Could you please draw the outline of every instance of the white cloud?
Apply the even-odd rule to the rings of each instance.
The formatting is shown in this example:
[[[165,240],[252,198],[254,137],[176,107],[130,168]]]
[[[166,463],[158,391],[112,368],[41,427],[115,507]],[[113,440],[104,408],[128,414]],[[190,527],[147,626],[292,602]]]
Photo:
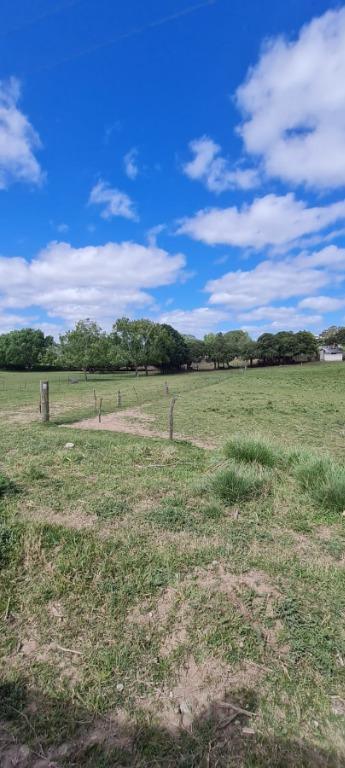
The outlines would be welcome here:
[[[271,194],[255,199],[251,205],[244,205],[240,209],[235,206],[223,209],[217,208],[200,210],[195,216],[182,220],[178,230],[178,234],[186,234],[197,240],[210,244],[225,244],[243,247],[252,247],[258,249],[270,246],[278,246],[291,244],[301,236],[321,231],[330,225],[345,218],[345,201],[334,203],[327,206],[308,207],[305,202],[296,199],[294,194],[290,193],[282,196]]]
[[[153,304],[153,297],[146,291],[160,286],[173,284],[181,275],[185,262],[184,256],[180,254],[172,255],[160,248],[146,246],[131,242],[116,243],[112,242],[105,245],[74,248],[68,243],[52,242],[30,262],[22,258],[10,258],[0,257],[0,306],[7,310],[39,307],[52,317],[60,317],[71,323],[88,315],[107,324],[123,313],[129,313]]]
[[[263,306],[248,312],[238,314],[238,319],[247,327],[254,322],[269,321],[269,328],[279,330],[292,330],[309,328],[318,325],[322,322],[322,316],[319,314],[308,314],[300,312],[297,307],[289,306]],[[301,303],[297,306],[301,309]]]
[[[264,260],[252,269],[229,272],[217,279],[209,281],[204,289],[210,293],[210,304],[215,305],[223,305],[237,310],[253,308],[294,297],[314,295],[321,289],[328,285],[337,285],[345,279],[345,249],[339,249],[335,246],[330,246],[320,251],[311,254],[305,253],[278,261],[274,260]]]
[[[43,183],[44,175],[34,153],[41,145],[39,137],[26,116],[18,109],[18,103],[20,99],[20,84],[17,79],[12,78],[7,81],[0,81],[0,189],[5,189],[12,183],[16,181],[37,184]]]
[[[0,334],[6,333],[14,329],[22,327],[26,327],[31,326],[31,319],[19,314],[11,313],[4,311],[0,307]]]
[[[69,231],[69,225],[65,223],[62,222],[62,223],[56,225],[56,228],[59,233],[65,233]]]
[[[169,324],[182,333],[187,334],[194,335],[200,338],[229,319],[228,313],[221,310],[215,310],[208,307],[201,307],[190,310],[178,309],[167,312],[163,314],[159,317],[159,322]]]
[[[318,296],[308,297],[299,302],[298,306],[302,309],[310,309],[318,311],[322,313],[326,313],[336,311],[344,307],[345,303],[345,299],[340,299],[332,297],[320,295]]]
[[[266,174],[297,185],[301,183],[318,188],[343,187],[345,183],[345,7],[326,13],[303,27],[297,40],[290,41],[280,37],[267,42],[257,64],[249,71],[247,79],[237,92],[237,102],[244,115],[244,121],[239,129],[247,152],[261,158]]]
[[[183,171],[185,175],[194,180],[198,180],[204,183],[209,190],[218,193],[234,188],[249,189],[257,185],[259,180],[257,172],[253,169],[237,167],[232,167],[229,161],[220,155],[221,147],[206,135],[190,142],[189,147],[194,156],[193,159],[183,165]]]
[[[146,235],[148,244],[151,246],[156,246],[157,242],[158,235],[162,233],[166,228],[166,224],[161,224],[152,227],[147,231]]]
[[[137,217],[133,202],[129,196],[116,188],[112,188],[107,182],[101,180],[92,188],[89,199],[89,204],[94,204],[105,205],[100,215],[105,219],[110,219],[114,217],[122,217],[136,221]]]
[[[139,169],[137,161],[138,154],[138,150],[136,148],[132,148],[125,155],[123,159],[124,165],[124,169],[126,174],[131,180],[135,180],[139,173]]]

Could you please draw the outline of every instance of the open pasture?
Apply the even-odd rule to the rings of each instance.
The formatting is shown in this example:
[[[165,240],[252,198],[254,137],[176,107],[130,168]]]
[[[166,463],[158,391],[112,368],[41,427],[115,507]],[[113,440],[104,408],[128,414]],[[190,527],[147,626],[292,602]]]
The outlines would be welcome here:
[[[345,508],[345,366],[328,364],[182,374],[168,377],[169,395],[164,392],[164,376],[94,375],[69,385],[67,373],[0,373],[0,582],[1,652],[0,719],[3,724],[0,760],[16,760],[20,768],[68,767],[163,766],[248,768],[345,765],[345,631],[345,543],[342,499]],[[117,411],[132,424],[133,434],[72,428],[73,422],[95,416],[94,389],[105,415]],[[170,397],[176,395],[175,430],[180,439],[173,442],[139,433],[144,430],[166,432]],[[50,381],[51,424],[39,423],[39,378]],[[117,391],[122,393],[122,408],[117,407]],[[196,437],[204,448],[190,443]]]

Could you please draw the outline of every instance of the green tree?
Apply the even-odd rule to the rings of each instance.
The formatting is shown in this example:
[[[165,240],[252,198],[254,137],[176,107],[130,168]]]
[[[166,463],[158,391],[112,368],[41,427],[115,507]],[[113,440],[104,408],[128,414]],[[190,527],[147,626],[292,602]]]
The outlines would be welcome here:
[[[274,338],[277,351],[278,359],[280,363],[285,363],[292,362],[296,355],[296,347],[295,336],[293,332],[289,331],[283,331],[276,333]]]
[[[203,341],[198,339],[192,335],[183,335],[187,347],[188,353],[188,368],[195,364],[198,370],[199,363],[204,359],[205,355],[205,346]]]
[[[275,335],[270,333],[264,333],[258,338],[257,343],[257,350],[258,358],[266,364],[273,364],[279,362],[279,352],[278,345],[276,341]]]
[[[345,339],[345,328],[340,327],[333,325],[322,331],[319,336],[320,341],[324,344],[330,344],[341,343],[337,340],[339,333],[344,332],[344,341]]]
[[[153,364],[160,368],[162,372],[169,372],[180,369],[183,365],[187,365],[189,357],[188,352],[188,348],[185,340],[179,332],[171,326],[167,324],[157,324],[153,342],[152,355],[152,360]]]
[[[44,333],[40,330],[25,328],[27,329],[14,330],[6,334],[0,335],[0,366],[5,367],[31,370],[33,368],[38,366],[42,357],[47,349],[53,344],[53,338],[50,336],[45,337]]]
[[[243,342],[241,345],[241,358],[246,361],[250,361],[249,362],[251,368],[253,364],[253,360],[257,357],[258,352],[257,351],[257,343],[248,337],[248,340]]]
[[[115,347],[120,352],[128,367],[134,367],[137,373],[138,366],[143,366],[147,375],[148,371],[148,365],[152,362],[154,339],[157,332],[157,324],[147,319],[131,320],[124,317],[117,320],[113,326],[112,336],[112,340]]]
[[[109,340],[98,324],[90,319],[78,321],[73,331],[67,331],[64,335],[60,336],[61,356],[63,363],[65,367],[83,371],[86,379],[88,371],[107,369],[109,362]]]
[[[228,365],[236,358],[245,358],[243,353],[245,346],[250,340],[249,334],[243,330],[233,330],[225,333],[224,335],[225,343],[225,347],[226,361]]]
[[[316,337],[311,332],[305,331],[300,331],[295,334],[295,356],[304,358],[308,360],[312,360],[318,358],[318,345]]]
[[[215,369],[220,367],[220,364],[224,365],[227,361],[227,353],[226,340],[224,334],[220,332],[216,333],[217,334],[211,333],[207,334],[204,338],[204,344],[205,348],[206,356],[209,361],[213,362]]]

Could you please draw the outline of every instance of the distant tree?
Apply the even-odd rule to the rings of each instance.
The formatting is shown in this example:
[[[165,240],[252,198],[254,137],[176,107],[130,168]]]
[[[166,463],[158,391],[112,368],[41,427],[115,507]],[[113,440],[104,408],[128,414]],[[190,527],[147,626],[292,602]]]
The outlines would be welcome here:
[[[339,327],[337,332],[334,337],[334,341],[333,343],[341,345],[345,345],[345,327]]]
[[[295,357],[302,357],[308,360],[312,360],[318,358],[318,345],[316,337],[311,332],[305,331],[300,331],[295,334]]]
[[[226,332],[224,335],[226,362],[228,366],[234,359],[239,358],[244,358],[244,351],[247,344],[251,341],[249,335],[246,331],[242,330],[234,330]]]
[[[160,368],[162,372],[167,372],[180,369],[183,365],[187,365],[189,360],[188,349],[185,339],[178,331],[168,324],[157,324],[156,330],[154,337],[152,352],[152,360],[153,364]]]
[[[209,361],[213,362],[215,369],[220,367],[221,363],[224,367],[224,365],[227,361],[227,351],[225,335],[221,332],[215,333],[217,334],[211,333],[207,334],[204,338],[204,344],[205,348],[206,356]]]
[[[65,367],[83,371],[86,379],[88,371],[107,369],[109,360],[109,340],[98,324],[90,319],[78,321],[74,330],[68,331],[60,337],[61,354],[61,358]]]
[[[279,363],[284,364],[288,363],[293,361],[296,354],[296,349],[295,336],[293,332],[289,331],[281,331],[274,336],[278,359]]]
[[[111,337],[113,344],[124,360],[126,361],[127,367],[133,367],[137,372],[138,366],[144,366],[147,375],[148,372],[148,366],[152,362],[154,339],[157,332],[157,324],[147,319],[131,320],[125,317],[119,319],[114,323]]]
[[[246,361],[249,361],[250,367],[252,367],[253,361],[257,356],[258,352],[257,351],[257,346],[256,342],[249,338],[241,344],[241,358]]]
[[[340,343],[337,340],[338,334],[344,331],[344,339],[345,337],[345,330],[344,328],[333,325],[324,330],[320,333],[319,338],[322,343],[329,344]]]
[[[203,341],[198,339],[192,335],[184,335],[183,337],[187,346],[188,354],[188,367],[191,367],[193,363],[198,367],[200,362],[204,359],[205,355],[205,346]]]
[[[57,344],[52,338],[52,343],[48,345],[44,352],[40,356],[39,361],[40,367],[45,368],[50,368],[63,367],[60,344]]]
[[[318,348],[316,337],[311,333],[306,331],[302,331],[295,333],[291,331],[282,331],[275,334],[265,333],[258,338],[256,346],[258,358],[265,364],[274,364],[279,363],[284,364],[294,362],[302,358],[312,360],[317,356]]]
[[[320,341],[325,344],[332,344],[345,345],[345,327],[341,326],[332,326],[327,329],[321,332],[319,338]]]
[[[40,330],[27,328],[25,329],[15,330],[0,336],[0,365],[4,367],[30,370],[39,365],[41,359],[45,352],[53,344],[53,338],[50,336],[45,337],[44,333]]]
[[[209,333],[204,336],[204,345],[206,358],[209,362],[213,362],[215,369],[217,366],[216,346],[215,339],[215,333]]]
[[[259,359],[266,364],[276,364],[279,360],[279,352],[278,345],[275,338],[275,335],[270,333],[265,333],[258,337],[257,344],[257,354]]]

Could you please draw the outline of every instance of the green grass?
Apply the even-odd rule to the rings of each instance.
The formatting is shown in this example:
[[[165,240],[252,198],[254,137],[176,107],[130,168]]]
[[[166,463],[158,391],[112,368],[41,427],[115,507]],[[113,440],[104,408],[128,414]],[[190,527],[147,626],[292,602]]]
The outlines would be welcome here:
[[[269,479],[268,475],[263,472],[259,468],[251,466],[238,466],[235,462],[231,463],[229,462],[226,468],[216,474],[212,481],[212,487],[216,495],[221,499],[228,504],[232,504],[247,500],[259,496],[268,487]]]
[[[227,457],[240,461],[247,462],[255,462],[263,466],[272,467],[278,463],[281,457],[280,452],[267,441],[261,438],[252,438],[244,436],[236,436],[224,446],[224,452]]]
[[[11,482],[4,475],[0,474],[0,497],[1,497],[6,493],[10,491],[11,491],[12,487]]]
[[[341,365],[308,365],[279,368],[169,376],[170,393],[176,394],[175,427],[179,436],[200,438],[208,447],[132,435],[62,428],[60,424],[93,414],[93,390],[104,399],[104,412],[114,410],[118,388],[122,390],[124,406],[139,407],[149,428],[166,431],[168,404],[162,376],[105,375],[69,386],[67,374],[49,373],[52,421],[47,427],[38,422],[39,374],[0,373],[0,562],[0,716],[6,727],[0,748],[0,763],[5,761],[6,744],[27,744],[33,751],[32,762],[44,756],[64,767],[110,768],[114,766],[199,768],[204,765],[239,768],[341,766],[345,750],[344,717],[333,711],[334,696],[343,699],[345,646],[344,492],[345,368]],[[227,710],[196,708],[199,686],[202,696],[209,685],[210,700],[221,699],[224,686],[230,699],[256,713],[254,718],[226,726]],[[181,700],[192,700],[193,730],[167,730],[162,714],[168,705],[175,714]],[[198,679],[186,673],[193,657]],[[254,736],[242,734],[243,726],[253,726]],[[63,742],[66,754],[57,751]]]
[[[330,457],[320,458],[311,456],[306,458],[303,462],[297,465],[296,470],[296,475],[303,489],[307,491],[315,502],[331,512],[336,512],[340,513],[345,511],[345,468],[336,464]]]

